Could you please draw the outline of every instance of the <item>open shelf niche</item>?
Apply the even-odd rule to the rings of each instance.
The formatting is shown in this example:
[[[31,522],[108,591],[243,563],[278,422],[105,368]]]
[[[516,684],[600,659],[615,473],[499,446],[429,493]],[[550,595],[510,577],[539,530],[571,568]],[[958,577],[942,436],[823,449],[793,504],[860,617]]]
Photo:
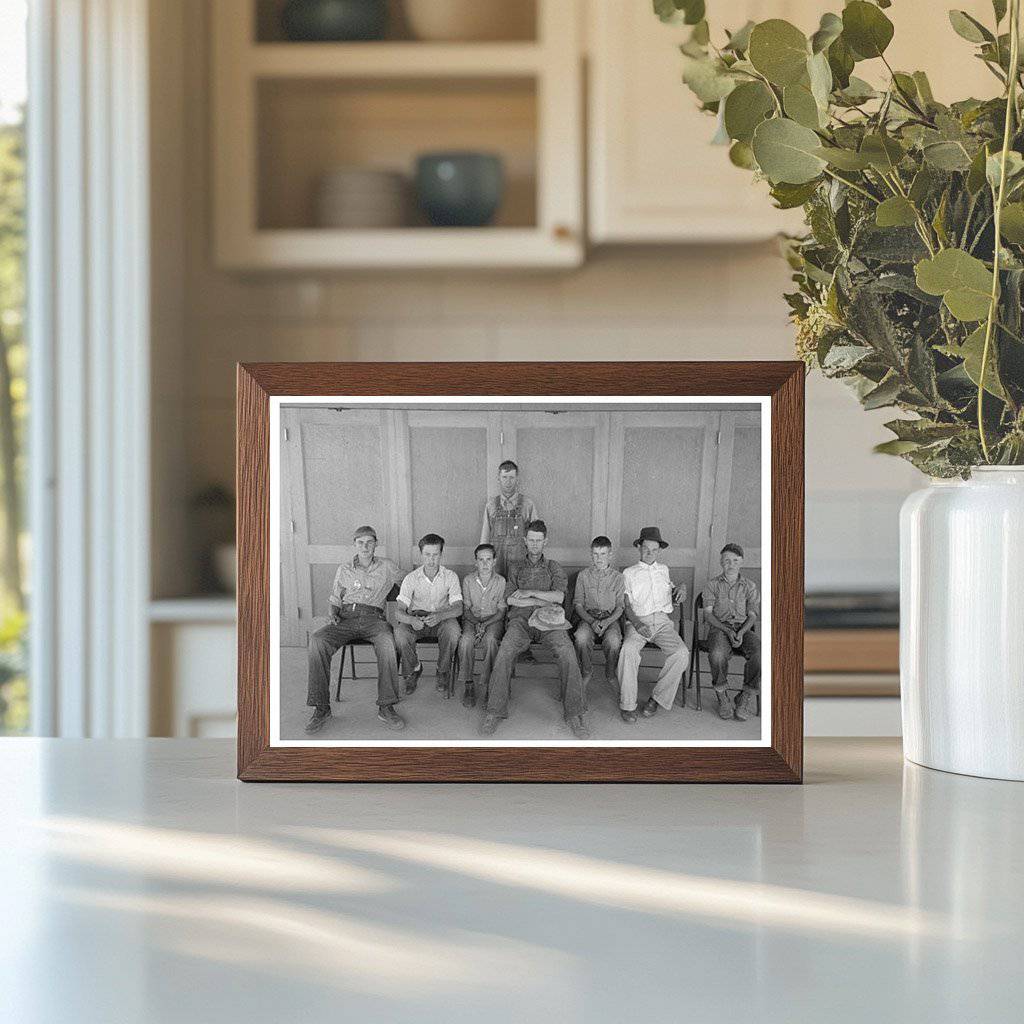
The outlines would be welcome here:
[[[405,35],[376,42],[314,43],[281,41],[277,0],[219,0],[213,11],[213,131],[215,254],[218,265],[237,269],[325,267],[572,266],[582,261],[581,70],[576,0],[537,0],[535,39],[470,43],[418,42]],[[433,228],[416,205],[412,183],[419,154],[452,150],[499,154],[506,183],[497,214],[486,227]],[[400,226],[365,228],[320,227],[315,212],[315,194],[324,174],[350,167],[403,174],[409,191],[408,213]]]

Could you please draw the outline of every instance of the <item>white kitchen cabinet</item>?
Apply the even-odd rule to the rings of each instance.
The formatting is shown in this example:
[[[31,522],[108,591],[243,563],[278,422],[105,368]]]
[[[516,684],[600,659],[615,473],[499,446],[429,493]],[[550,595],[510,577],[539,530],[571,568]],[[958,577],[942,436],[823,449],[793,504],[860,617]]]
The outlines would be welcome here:
[[[781,213],[769,203],[766,184],[753,182],[751,173],[731,165],[726,147],[709,145],[716,130],[715,118],[701,112],[689,89],[682,83],[679,44],[689,36],[690,27],[660,23],[647,0],[589,0],[589,100],[588,123],[589,230],[592,242],[706,242],[763,239],[800,224],[799,211]],[[727,4],[709,5],[713,31],[719,36],[723,27],[738,28],[747,20],[785,17],[806,29],[817,26],[820,4],[802,0],[740,0]]]
[[[696,100],[682,82],[678,45],[688,37],[689,26],[662,24],[653,13],[650,0],[588,0],[588,130],[589,234],[592,242],[714,242],[764,239],[781,231],[798,230],[802,222],[800,211],[778,211],[769,202],[766,184],[753,182],[751,174],[730,164],[726,147],[709,145],[716,129],[715,119],[699,111]],[[999,85],[973,55],[973,47],[955,35],[942,8],[904,0],[885,11],[897,28],[888,56],[896,69],[927,70],[937,99],[948,101],[972,95],[991,97]],[[810,35],[825,10],[841,11],[842,4],[807,0],[734,0],[708,4],[713,36],[720,39],[723,28],[737,29],[747,20],[785,18]],[[992,16],[989,0],[974,0],[957,5],[990,24]],[[875,81],[886,74],[879,61],[859,64],[857,74]]]
[[[403,267],[563,267],[578,265],[583,259],[583,116],[579,0],[536,0],[533,37],[490,42],[423,42],[401,34],[370,42],[295,42],[282,39],[275,0],[217,0],[210,10],[213,47],[211,52],[214,257],[219,268],[264,269]],[[431,227],[410,200],[404,227],[325,228],[317,223],[314,198],[326,174],[341,168],[356,167],[399,172],[411,181],[417,157],[427,151],[485,151],[500,154],[505,171],[505,192],[493,223],[483,228]]]

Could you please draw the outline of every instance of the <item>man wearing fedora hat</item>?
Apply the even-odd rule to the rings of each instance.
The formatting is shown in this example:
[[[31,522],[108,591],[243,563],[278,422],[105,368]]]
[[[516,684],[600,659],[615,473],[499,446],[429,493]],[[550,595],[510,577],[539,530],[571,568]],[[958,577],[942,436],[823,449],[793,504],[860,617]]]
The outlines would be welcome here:
[[[338,568],[331,593],[329,622],[310,636],[308,655],[308,689],[307,704],[315,709],[304,730],[311,734],[319,731],[331,716],[330,687],[330,664],[335,652],[354,640],[369,640],[374,646],[378,668],[378,718],[390,728],[402,729],[406,724],[393,708],[400,698],[396,647],[392,629],[385,618],[384,609],[388,594],[403,577],[401,569],[391,560],[374,555],[378,537],[372,526],[361,526],[355,532],[353,540],[356,552],[351,562],[344,562]]]
[[[658,527],[643,527],[634,543],[640,554],[639,562],[623,570],[624,579],[626,630],[617,669],[620,693],[620,714],[625,722],[637,722],[638,677],[642,648],[652,641],[667,655],[650,699],[644,705],[642,715],[652,717],[661,708],[671,710],[683,674],[689,662],[689,652],[670,617],[674,606],[685,600],[685,586],[673,587],[667,566],[657,561],[658,553],[669,545],[662,537]]]
[[[511,565],[506,585],[506,602],[509,607],[506,631],[499,648],[490,676],[490,687],[481,734],[491,736],[508,713],[512,671],[517,657],[535,642],[543,643],[554,655],[560,671],[565,721],[578,739],[589,739],[589,731],[584,720],[585,706],[584,686],[573,644],[568,635],[569,626],[562,605],[568,583],[566,573],[559,563],[545,557],[543,553],[547,538],[547,527],[541,520],[534,520],[528,524],[526,532],[527,559]]]

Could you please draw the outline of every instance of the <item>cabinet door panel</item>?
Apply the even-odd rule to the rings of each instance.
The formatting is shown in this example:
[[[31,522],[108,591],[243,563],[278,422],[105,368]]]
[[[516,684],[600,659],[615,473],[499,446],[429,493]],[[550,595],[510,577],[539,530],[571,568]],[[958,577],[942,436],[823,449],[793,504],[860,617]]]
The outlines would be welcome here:
[[[492,428],[488,412],[408,412],[408,436],[410,493],[408,502],[411,519],[411,545],[408,555],[409,564],[419,564],[417,540],[430,531],[445,537],[444,564],[463,573],[473,564],[473,550],[479,541],[489,475],[497,469],[489,465],[489,447]]]
[[[749,173],[730,164],[726,147],[709,145],[716,129],[715,120],[698,110],[696,101],[681,80],[679,45],[688,36],[689,27],[661,24],[648,3],[617,0],[592,0],[590,61],[589,172],[591,235],[594,241],[692,241],[766,238],[784,230],[794,230],[802,221],[799,211],[784,213],[771,207],[765,184],[754,184]],[[789,18],[806,30],[817,27],[820,5],[804,0],[738,0],[734,3],[709,5],[715,30],[740,27],[747,19]]]
[[[513,459],[520,467],[523,491],[534,499],[549,532],[549,552],[553,558],[570,566],[589,565],[589,544],[595,533],[603,532],[607,489],[607,413],[569,413],[527,412],[504,415],[503,420],[503,457]]]
[[[315,617],[327,614],[329,593],[338,564],[353,556],[352,534],[357,525],[372,524],[379,535],[379,553],[387,557],[389,543],[394,551],[388,452],[389,436],[387,413],[373,410],[282,409],[282,425],[284,429],[282,467],[288,476],[287,493],[290,507],[282,526],[287,532],[282,548],[282,643],[303,645]]]
[[[627,412],[612,414],[609,518],[614,532],[610,534],[617,548],[615,558],[620,568],[635,562],[638,554],[632,545],[642,526],[658,526],[669,545],[658,558],[669,567],[673,581],[686,584],[690,595],[706,556],[715,477],[718,412],[687,412],[657,413]]]
[[[720,550],[726,542],[740,543],[744,550],[744,570],[759,582],[762,557],[761,428],[757,414],[724,412],[721,419],[718,471],[716,475],[713,518],[707,572],[713,576],[720,572]]]

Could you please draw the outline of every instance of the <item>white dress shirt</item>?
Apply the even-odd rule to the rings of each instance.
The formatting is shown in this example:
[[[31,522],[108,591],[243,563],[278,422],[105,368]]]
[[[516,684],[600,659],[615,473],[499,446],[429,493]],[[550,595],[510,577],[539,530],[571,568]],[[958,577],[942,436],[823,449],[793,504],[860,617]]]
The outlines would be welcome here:
[[[673,610],[672,593],[673,587],[670,579],[668,566],[658,563],[648,564],[642,561],[623,570],[625,592],[634,614],[642,617],[652,615],[657,612],[671,614]]]
[[[397,600],[409,612],[420,611],[437,612],[463,600],[461,582],[455,572],[441,565],[433,580],[429,580],[421,566],[406,575],[402,582]]]

